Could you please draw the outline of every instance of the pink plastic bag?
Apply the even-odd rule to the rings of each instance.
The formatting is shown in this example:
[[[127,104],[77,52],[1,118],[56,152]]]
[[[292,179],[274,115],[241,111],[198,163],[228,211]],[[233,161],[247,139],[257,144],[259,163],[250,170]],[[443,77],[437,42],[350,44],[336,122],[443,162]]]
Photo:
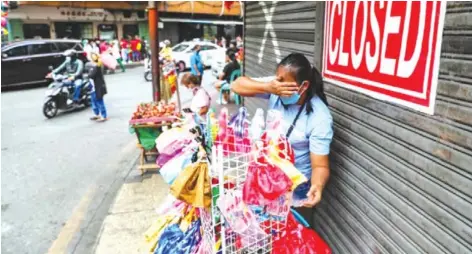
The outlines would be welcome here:
[[[112,70],[115,70],[117,66],[117,61],[113,56],[108,53],[103,53],[99,56],[101,56],[101,60],[104,66]]]

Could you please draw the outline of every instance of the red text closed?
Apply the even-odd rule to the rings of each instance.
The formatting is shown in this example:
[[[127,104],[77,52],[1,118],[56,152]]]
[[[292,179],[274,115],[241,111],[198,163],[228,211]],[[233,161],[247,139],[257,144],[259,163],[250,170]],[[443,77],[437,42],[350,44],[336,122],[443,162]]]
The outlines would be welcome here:
[[[323,69],[323,75],[328,81],[371,95],[380,99],[384,99],[417,109],[431,114],[434,109],[434,102],[436,90],[439,64],[440,46],[445,8],[445,3],[437,1],[330,1],[326,3],[325,16],[325,27]]]

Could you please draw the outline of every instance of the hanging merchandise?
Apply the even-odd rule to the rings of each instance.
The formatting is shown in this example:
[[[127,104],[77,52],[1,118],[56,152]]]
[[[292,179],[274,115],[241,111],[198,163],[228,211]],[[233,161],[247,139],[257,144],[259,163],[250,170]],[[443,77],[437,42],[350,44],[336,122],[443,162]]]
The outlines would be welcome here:
[[[208,173],[208,162],[197,162],[186,167],[174,181],[170,188],[171,193],[178,199],[190,204],[195,207],[204,207],[208,208],[211,204],[211,190],[209,178]]]
[[[267,205],[292,189],[292,181],[283,171],[274,165],[268,162],[263,157],[259,157],[254,161],[250,162],[248,166],[246,179],[244,183],[243,192],[243,199],[246,204],[257,205]]]
[[[161,153],[167,149],[167,147],[177,140],[186,140],[190,139],[190,141],[193,137],[187,128],[182,128],[176,127],[169,130],[165,131],[155,139],[156,149]]]
[[[180,218],[180,216],[172,215],[166,215],[158,218],[145,233],[145,239],[149,246],[149,251],[152,252],[155,250],[157,243],[165,229],[170,225],[174,224],[179,222]]]
[[[250,246],[255,243],[254,239],[265,239],[268,235],[261,228],[256,217],[255,217],[253,213],[243,202],[242,196],[240,191],[230,191],[225,194],[222,194],[217,203],[218,206],[229,226],[234,232],[238,233],[241,239],[242,247],[257,247],[255,246]]]
[[[184,149],[189,148],[189,146],[193,141],[190,139],[185,138],[187,137],[184,137],[177,139],[172,142],[163,149],[157,150],[159,151],[159,155],[156,160],[156,164],[160,167],[164,166],[166,163],[177,156],[181,155],[185,152]]]
[[[207,121],[206,128],[207,134],[206,132],[207,141],[207,145],[208,147],[212,147],[215,141],[218,134],[218,121],[216,118],[215,114],[214,109],[210,108],[207,114]]]
[[[258,108],[256,111],[251,123],[250,132],[250,136],[252,140],[260,140],[265,128],[264,112],[262,109]]]
[[[171,61],[170,61],[163,65],[162,66],[162,71],[165,81],[170,89],[170,97],[167,99],[170,99],[175,92],[177,88],[177,79],[176,68],[175,64]]]
[[[284,253],[309,253],[327,245],[314,232],[300,225],[289,211],[293,203],[293,190],[308,179],[294,167],[295,158],[293,149],[281,129],[281,114],[274,112],[267,113],[273,118],[264,121],[264,113],[260,108],[256,113],[251,124],[248,120],[246,108],[242,107],[230,118],[227,108],[222,108],[218,117],[211,109],[207,115],[207,119],[201,122],[178,122],[173,129],[166,130],[155,140],[157,149],[160,154],[157,161],[162,165],[160,172],[164,180],[170,184],[170,195],[158,209],[160,216],[146,233],[145,237],[153,253],[187,254]]]
[[[274,239],[273,246],[273,254],[285,254],[289,253],[304,254],[311,254],[318,253],[331,254],[332,252],[328,245],[324,242],[322,238],[313,230],[305,227],[295,220],[294,215],[290,213],[287,219],[287,223],[284,231]]]
[[[236,115],[230,120],[229,124],[229,133],[234,132],[234,138],[235,152],[242,153],[246,153],[250,152],[251,148],[251,142],[249,138],[249,124],[247,118],[247,110],[245,107],[241,107]]]
[[[177,155],[162,166],[159,171],[160,174],[163,178],[166,183],[171,184],[172,184],[177,177],[182,171],[183,168],[187,167],[187,165],[191,159],[193,153],[191,150],[186,152],[184,151],[181,153]]]

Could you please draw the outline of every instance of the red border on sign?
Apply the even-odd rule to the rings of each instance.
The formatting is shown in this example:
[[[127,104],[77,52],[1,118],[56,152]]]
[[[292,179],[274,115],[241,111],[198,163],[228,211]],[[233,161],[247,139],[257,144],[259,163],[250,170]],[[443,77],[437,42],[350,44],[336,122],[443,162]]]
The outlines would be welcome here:
[[[428,57],[425,69],[425,77],[423,80],[423,92],[410,91],[401,87],[397,87],[393,84],[381,83],[375,81],[338,72],[328,69],[328,45],[330,21],[330,7],[332,7],[332,1],[326,2],[325,15],[323,62],[323,68],[322,73],[325,80],[337,85],[366,94],[378,99],[387,101],[402,105],[429,114],[433,114],[438,80],[439,65],[442,35],[446,7],[446,3],[441,1],[434,1],[432,10],[428,14],[432,16],[430,23],[426,23],[425,26],[430,26],[430,33],[425,34],[425,39],[428,39],[429,46]]]

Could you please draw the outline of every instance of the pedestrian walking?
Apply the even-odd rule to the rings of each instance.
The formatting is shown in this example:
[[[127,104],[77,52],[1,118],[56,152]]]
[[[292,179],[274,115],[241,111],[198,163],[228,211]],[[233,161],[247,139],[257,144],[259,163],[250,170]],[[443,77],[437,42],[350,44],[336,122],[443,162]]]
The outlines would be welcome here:
[[[128,54],[128,41],[124,38],[122,38],[120,42],[121,56],[124,63],[127,63],[129,61]]]
[[[193,50],[194,52],[191,57],[190,61],[191,67],[191,73],[199,78],[200,83],[201,83],[204,69],[200,54],[201,46],[197,44],[194,48]]]
[[[123,73],[124,71],[125,73],[125,68],[123,64],[120,52],[119,45],[118,41],[116,40],[114,41],[112,41],[110,49],[111,49],[111,53],[114,58],[115,58]]]
[[[102,71],[102,65],[99,54],[91,53],[91,61],[87,63],[87,67],[90,81],[92,85],[92,92],[91,96],[92,108],[94,116],[89,119],[99,122],[102,122],[108,120],[107,113],[104,101],[104,96],[107,92],[106,86],[104,78]]]

